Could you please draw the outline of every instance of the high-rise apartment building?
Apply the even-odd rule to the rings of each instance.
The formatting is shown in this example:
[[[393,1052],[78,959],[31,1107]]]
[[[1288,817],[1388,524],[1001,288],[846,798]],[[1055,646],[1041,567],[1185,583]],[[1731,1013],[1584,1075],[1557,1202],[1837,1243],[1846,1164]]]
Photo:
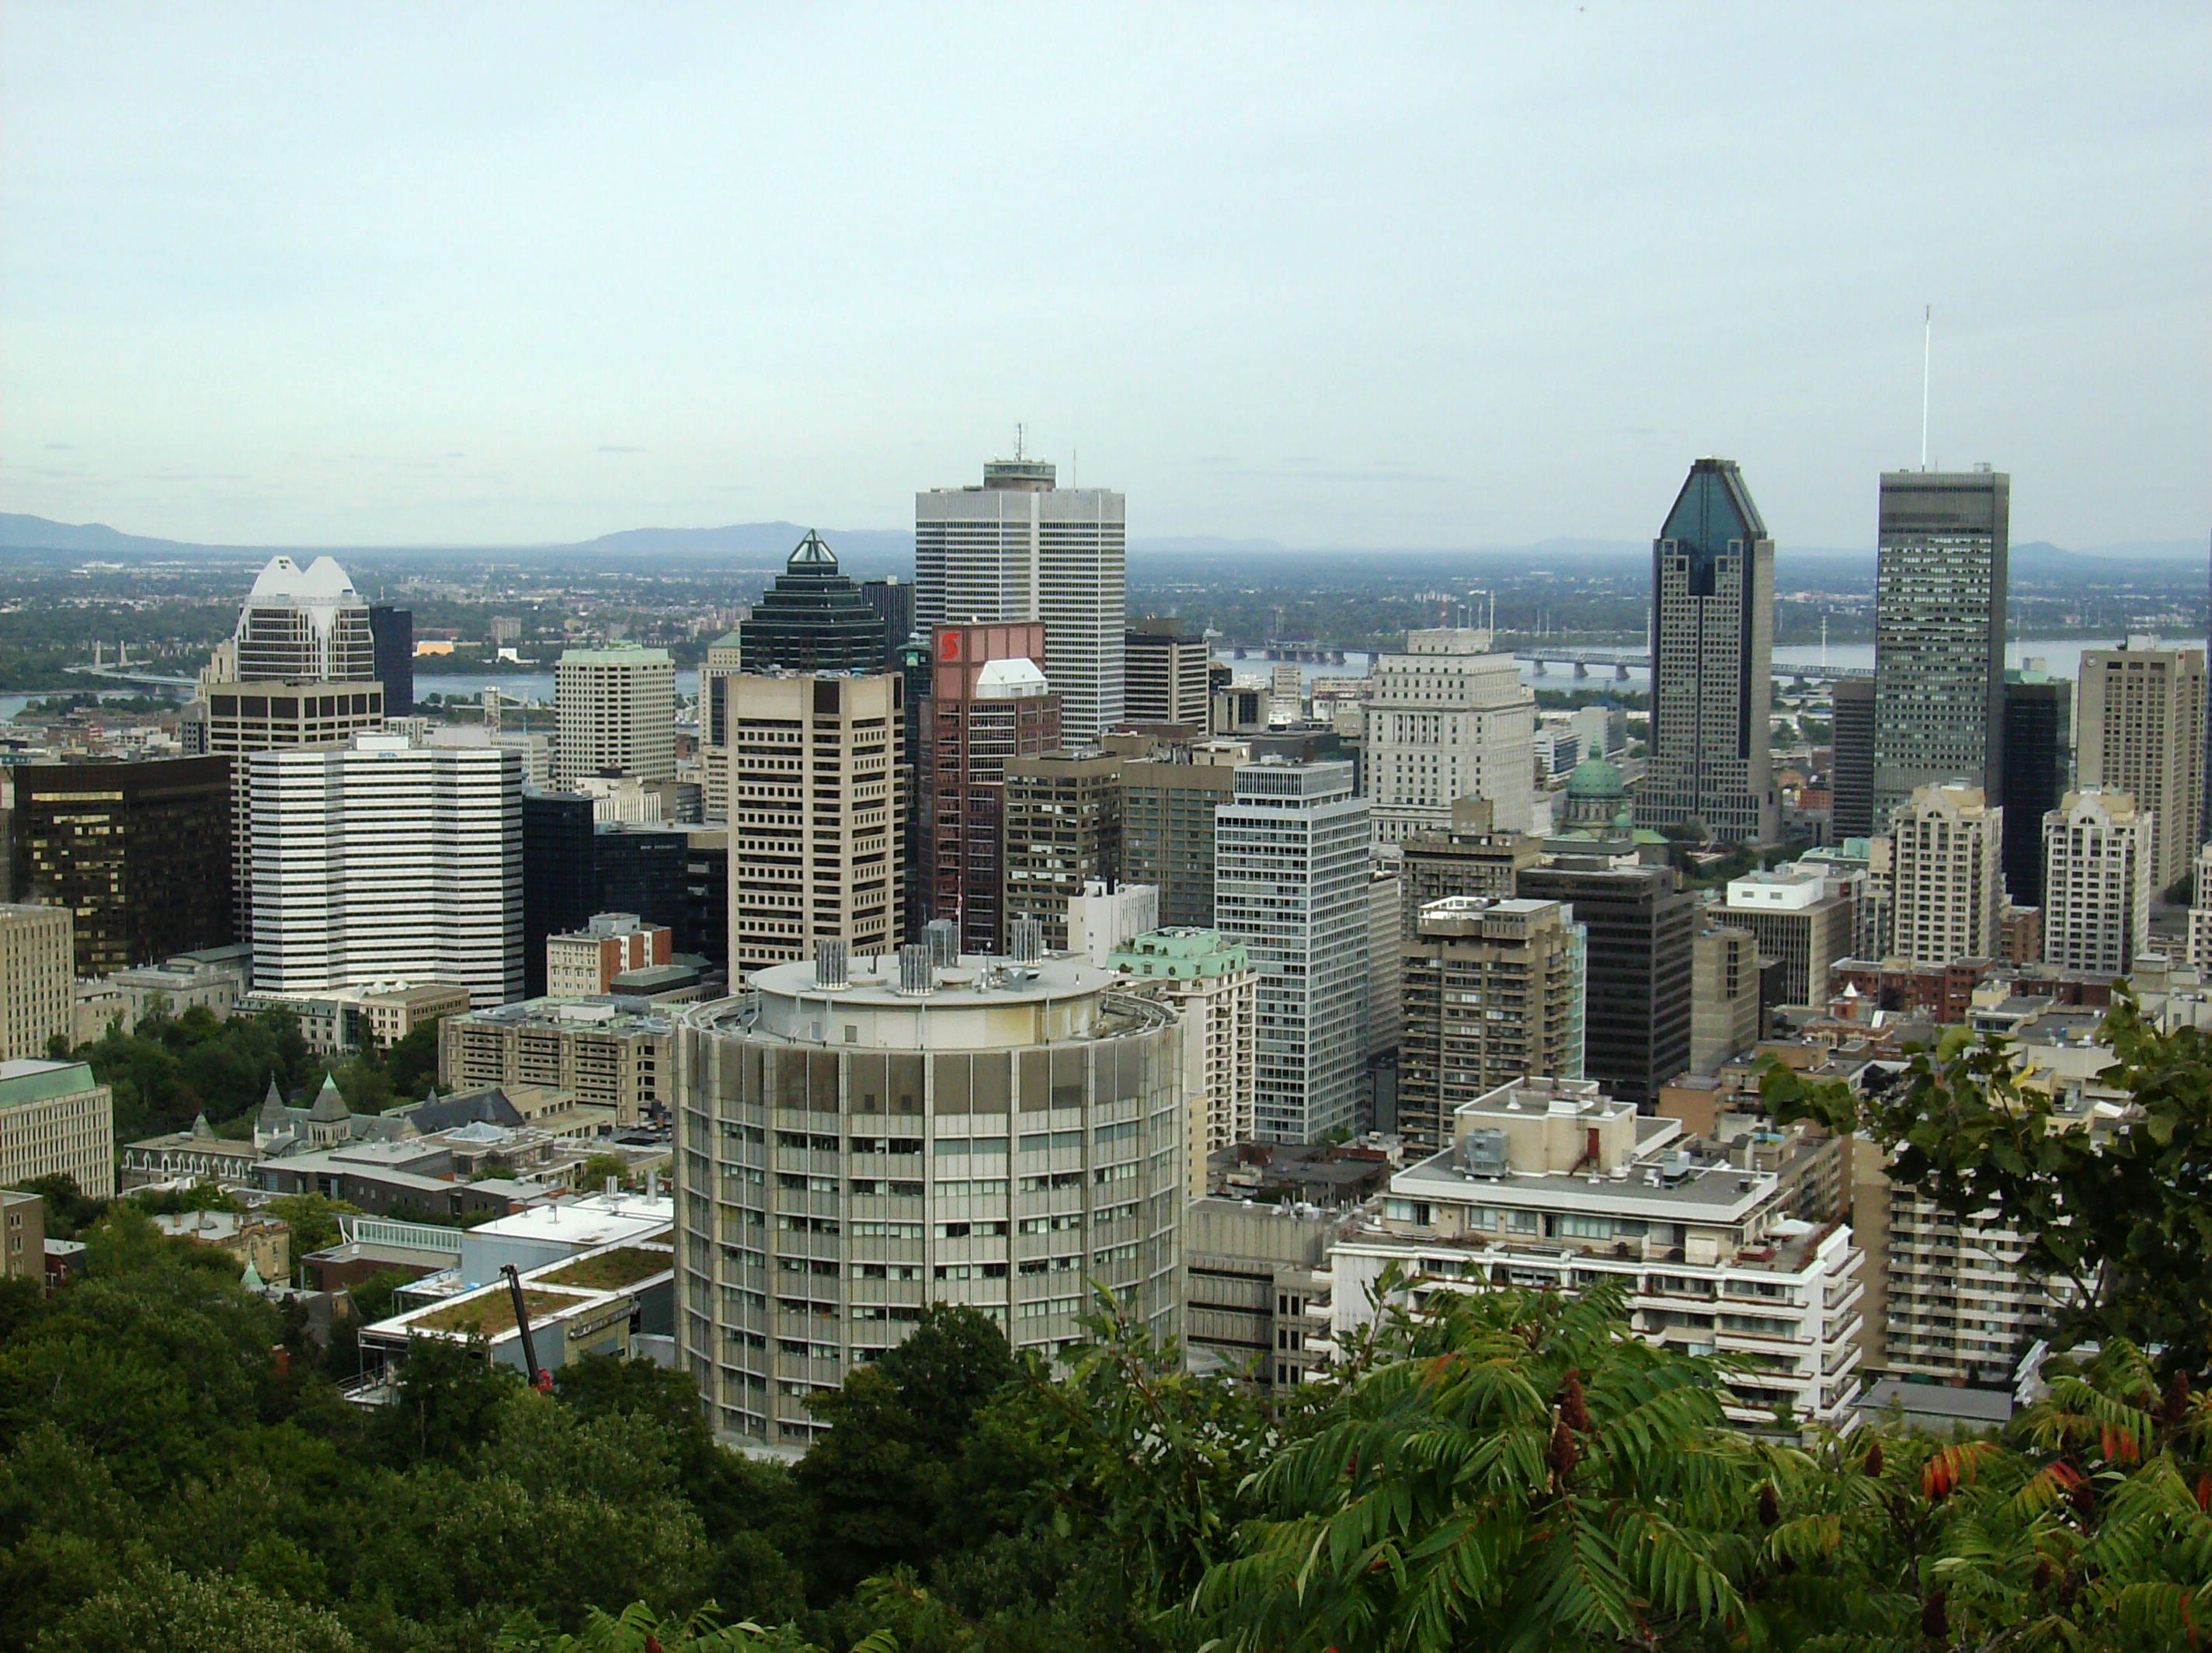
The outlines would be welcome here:
[[[725,684],[743,669],[740,635],[732,630],[709,643],[698,677],[698,709],[702,819],[708,822],[728,822],[730,763],[727,744]]]
[[[952,623],[1042,621],[1046,629],[1042,664],[1062,703],[1065,732],[1068,739],[1091,742],[1125,722],[1123,672],[1127,502],[1121,494],[1100,489],[1058,489],[1053,464],[1018,458],[987,464],[981,485],[928,490],[916,494],[915,623],[932,632]]]
[[[2043,904],[2044,959],[2063,969],[2107,975],[2127,974],[2148,941],[2154,821],[2124,791],[2085,786],[2069,793],[2045,820],[2046,888]]]
[[[237,935],[234,902],[231,758],[203,757],[116,763],[21,765],[8,771],[13,791],[14,890],[68,909],[73,916],[76,975],[92,978],[232,942]]]
[[[1832,892],[1823,872],[1809,866],[1792,866],[1754,872],[1729,882],[1723,909],[1713,915],[1716,921],[1751,933],[1757,939],[1761,956],[1780,965],[1774,994],[1778,1004],[1794,1006],[1825,1004],[1831,964],[1852,954],[1858,923],[1857,902],[1850,897]]]
[[[1693,943],[1691,1074],[1715,1076],[1723,1064],[1753,1048],[1760,1036],[1761,1007],[1759,945],[1749,931],[1717,921],[1702,926],[1696,933]]]
[[[2212,971],[2212,842],[2200,847],[2194,869],[2194,896],[2189,911],[2185,956],[2187,963],[2202,972]]]
[[[384,604],[372,605],[368,612],[373,646],[373,672],[384,690],[385,711],[387,717],[410,715],[414,708],[414,629],[412,611]]]
[[[1066,951],[1070,947],[1069,905],[1091,883],[1115,884],[1121,877],[1121,800],[1119,759],[1086,749],[1008,758],[1004,767],[1004,918],[1008,924],[1024,919],[1040,922],[1048,950]]]
[[[48,1042],[58,1036],[68,1042],[72,1036],[75,974],[70,912],[60,906],[0,905],[0,1062],[47,1057]]]
[[[1510,655],[1492,653],[1491,633],[1473,628],[1409,631],[1405,653],[1380,654],[1370,667],[1371,689],[1366,704],[1365,764],[1376,843],[1395,846],[1413,832],[1448,828],[1457,800],[1477,797],[1491,803],[1497,827],[1525,832],[1532,827],[1534,766],[1534,695],[1520,680],[1518,663]]]
[[[1967,959],[1993,960],[1997,955],[2002,896],[2002,808],[1989,805],[1978,787],[1929,785],[1917,788],[1891,821],[1890,952],[1917,965],[1934,968]]]
[[[674,666],[665,650],[614,643],[599,648],[567,648],[556,664],[556,781],[562,786],[610,772],[650,782],[676,779]]]
[[[2015,908],[2040,908],[2044,892],[2043,821],[2069,788],[2071,763],[2071,684],[2036,672],[2008,672],[2003,691],[2002,876],[2007,896]]]
[[[1641,1105],[1656,1100],[1660,1088],[1690,1066],[1697,902],[1680,888],[1672,868],[1563,861],[1523,868],[1516,876],[1516,894],[1523,898],[1559,902],[1585,933],[1584,1073],[1613,1095]]]
[[[1178,1224],[1185,1203],[1187,1124],[1176,1012],[1169,1006],[1116,990],[1111,972],[1066,957],[1013,962],[968,956],[934,969],[926,948],[910,945],[896,958],[821,958],[758,971],[755,994],[684,1013],[676,1145],[678,1207],[677,1335],[680,1355],[723,1437],[799,1448],[825,1428],[807,1404],[906,1338],[932,1303],[966,1304],[997,1323],[1016,1351],[1052,1356],[1076,1346],[1099,1286],[1112,1291],[1134,1322],[1161,1338],[1180,1332]]]
[[[1244,947],[1209,929],[1167,928],[1138,937],[1110,953],[1106,966],[1121,975],[1133,991],[1152,994],[1176,1007],[1182,1019],[1182,1081],[1188,1119],[1188,1178],[1189,1198],[1200,1199],[1206,1192],[1208,1155],[1255,1139],[1255,1075],[1258,978]]]
[[[860,586],[842,573],[835,552],[811,530],[787,559],[785,571],[775,578],[738,629],[744,671],[762,676],[774,672],[879,673],[886,667],[884,617],[870,605]]]
[[[1203,734],[1209,720],[1209,654],[1205,638],[1184,621],[1172,617],[1131,617],[1124,633],[1125,724],[1139,727],[1176,726]]]
[[[1412,939],[1419,910],[1431,902],[1451,896],[1512,897],[1516,893],[1516,877],[1522,869],[1537,865],[1543,841],[1528,834],[1495,826],[1493,807],[1484,799],[1462,799],[1455,805],[1449,825],[1445,830],[1419,832],[1404,840],[1401,847],[1401,940]]]
[[[2161,648],[2153,639],[2131,637],[2122,648],[2085,650],[2081,665],[2076,760],[2078,785],[2126,792],[2151,821],[2150,882],[2154,900],[2189,878],[2202,832],[2206,674],[2204,653],[2197,648]]]
[[[731,760],[728,890],[732,977],[775,963],[811,959],[824,941],[840,941],[852,952],[889,953],[899,944],[901,881],[896,863],[902,816],[902,680],[891,674],[757,676],[748,671],[724,684]]]
[[[1006,761],[1054,751],[1061,744],[1061,700],[1048,684],[1041,656],[1047,646],[1047,628],[1041,621],[1003,625],[945,625],[935,629],[932,697],[930,835],[931,909],[934,918],[956,922],[963,951],[986,955],[1004,952],[1004,787]]]
[[[1655,543],[1652,628],[1653,692],[1648,774],[1635,808],[1638,824],[1656,827],[1700,822],[1721,841],[1765,845],[1780,839],[1779,799],[1770,762],[1774,547],[1735,461],[1703,458],[1695,462]]]
[[[1528,1075],[1577,1080],[1583,1077],[1584,964],[1582,932],[1556,901],[1455,896],[1429,903],[1419,912],[1414,936],[1402,945],[1403,1017],[1398,1078],[1398,1123],[1409,1159],[1434,1153],[1452,1141],[1452,1116],[1460,1107]]]
[[[1963,781],[1991,799],[2001,798],[2010,478],[1984,468],[1969,472],[1899,471],[1881,475],[1878,530],[1875,830],[1887,832],[1891,816],[1920,787]]]
[[[308,994],[381,981],[439,982],[468,988],[471,1005],[486,1007],[520,996],[524,986],[521,787],[519,755],[502,748],[416,748],[402,735],[360,734],[346,744],[267,751],[250,759],[250,827],[254,855],[253,983],[259,993]]]
[[[1872,678],[1838,679],[1832,691],[1832,841],[1839,845],[1849,839],[1870,837],[1875,831],[1873,804],[1876,684]]]
[[[1369,815],[1367,801],[1354,796],[1350,763],[1267,762],[1239,767],[1233,796],[1216,811],[1215,924],[1227,940],[1243,943],[1259,975],[1255,1111],[1258,1139],[1282,1143],[1315,1142],[1333,1130],[1356,1128],[1365,1079]]]
[[[1159,888],[1162,924],[1167,927],[1209,927],[1214,923],[1215,812],[1233,796],[1236,768],[1248,755],[1241,742],[1201,743],[1145,759],[1125,761],[1122,766],[1122,848],[1124,877]]]

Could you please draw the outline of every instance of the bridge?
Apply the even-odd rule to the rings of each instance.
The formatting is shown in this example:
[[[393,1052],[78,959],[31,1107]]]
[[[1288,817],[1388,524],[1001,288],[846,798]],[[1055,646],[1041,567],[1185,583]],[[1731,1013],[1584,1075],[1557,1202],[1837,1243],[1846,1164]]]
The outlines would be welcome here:
[[[126,665],[118,666],[95,664],[68,666],[64,671],[74,675],[97,678],[108,684],[185,692],[198,688],[198,678],[161,674],[142,668]]]
[[[1577,647],[1528,646],[1515,650],[1516,659],[1534,665],[1537,676],[1546,675],[1547,665],[1571,665],[1576,678],[1589,678],[1592,667],[1611,667],[1616,679],[1626,679],[1632,669],[1649,672],[1651,659],[1647,650]],[[1874,671],[1868,667],[1775,662],[1771,674],[1775,679],[1799,683],[1832,682],[1846,678],[1872,678]]]

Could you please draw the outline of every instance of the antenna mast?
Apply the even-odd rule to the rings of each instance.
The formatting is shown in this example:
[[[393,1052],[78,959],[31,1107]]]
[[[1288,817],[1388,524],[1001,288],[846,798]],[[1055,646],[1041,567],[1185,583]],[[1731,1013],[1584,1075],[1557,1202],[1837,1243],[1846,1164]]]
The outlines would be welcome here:
[[[1929,466],[1929,376],[1932,356],[1932,302],[1924,307],[1923,319],[1923,419],[1921,438],[1920,468],[1925,473]]]
[[[1018,462],[1025,459],[1025,423],[1017,422],[1017,439],[1015,458]],[[1924,465],[1924,436],[1923,438],[1923,466]]]

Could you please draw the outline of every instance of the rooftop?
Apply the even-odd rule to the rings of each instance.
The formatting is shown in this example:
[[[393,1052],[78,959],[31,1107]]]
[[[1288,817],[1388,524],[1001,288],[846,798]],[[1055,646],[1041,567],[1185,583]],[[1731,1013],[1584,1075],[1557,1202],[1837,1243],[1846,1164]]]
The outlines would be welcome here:
[[[644,1239],[672,1228],[676,1217],[673,1198],[601,1194],[572,1201],[550,1203],[483,1224],[471,1230],[472,1234],[512,1239],[551,1240],[582,1249]]]
[[[895,955],[857,955],[849,961],[848,986],[826,988],[817,983],[814,963],[791,963],[767,966],[752,972],[751,981],[765,994],[892,1009],[912,1009],[924,1003],[934,1008],[998,1006],[1102,993],[1115,986],[1115,973],[1073,954],[1050,955],[1024,962],[977,955],[960,955],[955,965],[935,969],[933,988],[926,997],[898,992],[899,961]]]
[[[13,1107],[88,1091],[97,1087],[90,1066],[82,1062],[16,1059],[0,1062],[0,1107]]]

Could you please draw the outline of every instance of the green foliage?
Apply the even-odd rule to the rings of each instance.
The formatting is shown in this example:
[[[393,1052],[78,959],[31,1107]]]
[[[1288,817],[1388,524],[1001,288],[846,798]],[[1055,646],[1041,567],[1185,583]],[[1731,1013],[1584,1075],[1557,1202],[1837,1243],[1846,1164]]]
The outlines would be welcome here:
[[[286,1223],[290,1231],[292,1256],[297,1259],[337,1243],[343,1236],[337,1219],[342,1216],[362,1214],[360,1207],[347,1201],[317,1194],[302,1194],[283,1196],[267,1202],[268,1213]]]
[[[84,1194],[73,1176],[67,1173],[54,1173],[16,1184],[17,1188],[40,1195],[44,1205],[44,1232],[47,1238],[75,1240],[106,1210],[107,1202]]]
[[[613,1177],[619,1185],[629,1180],[629,1162],[618,1154],[601,1152],[592,1155],[582,1164],[576,1174],[575,1185],[581,1189],[596,1190],[604,1187],[607,1178]]]
[[[167,1567],[155,1567],[104,1589],[67,1614],[34,1644],[38,1653],[137,1653],[158,1647],[170,1653],[234,1653],[247,1648],[260,1653],[356,1653],[361,1645],[333,1613],[266,1594],[244,1578],[221,1576],[193,1579]]]
[[[113,1023],[100,1038],[74,1051],[114,1093],[117,1140],[120,1142],[189,1127],[201,1112],[215,1125],[245,1115],[258,1108],[272,1078],[289,1093],[297,1089],[307,1075],[307,1056],[295,1016],[279,1009],[219,1020],[204,1006],[193,1006],[177,1017],[149,1015],[130,1034]]]

